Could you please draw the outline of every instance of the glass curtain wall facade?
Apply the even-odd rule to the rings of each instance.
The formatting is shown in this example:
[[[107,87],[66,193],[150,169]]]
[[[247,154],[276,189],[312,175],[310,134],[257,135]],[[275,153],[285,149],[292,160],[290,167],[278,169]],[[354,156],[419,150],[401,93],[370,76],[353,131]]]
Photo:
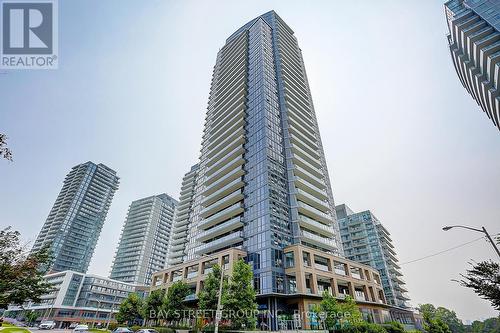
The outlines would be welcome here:
[[[343,245],[345,257],[349,259],[375,268],[379,271],[385,296],[388,304],[403,308],[407,307],[408,296],[406,294],[407,290],[404,281],[390,234],[387,230],[373,214],[369,210],[357,213],[354,213],[350,208],[345,205],[339,205],[337,208],[337,214]]]
[[[149,285],[151,282],[151,277],[153,273],[164,268],[166,264],[168,245],[175,207],[177,206],[177,201],[166,194],[161,194],[137,200],[131,203],[123,229],[112,267],[111,271],[110,278],[124,282],[142,285]]]
[[[49,270],[53,272],[68,270],[85,273],[87,270],[114,194],[119,184],[119,178],[115,171],[104,165],[87,162],[74,167],[66,177],[62,188],[34,244],[32,252],[38,251],[44,247],[50,245],[54,258]]]
[[[283,249],[289,245],[299,243],[333,254],[342,253],[333,197],[317,122],[300,49],[293,32],[275,12],[271,11],[254,19],[232,34],[218,53],[212,80],[198,172],[194,188],[192,213],[189,219],[188,240],[185,250],[187,261],[231,247],[242,248],[248,252],[247,260],[253,265],[255,287],[259,295],[287,294],[283,261]],[[277,306],[276,300],[269,300],[267,305],[269,309]]]
[[[445,3],[445,13],[449,30],[448,41],[452,59],[458,76],[463,86],[479,105],[496,127],[500,130],[500,101],[499,92],[500,54],[500,2],[496,0],[452,0]]]

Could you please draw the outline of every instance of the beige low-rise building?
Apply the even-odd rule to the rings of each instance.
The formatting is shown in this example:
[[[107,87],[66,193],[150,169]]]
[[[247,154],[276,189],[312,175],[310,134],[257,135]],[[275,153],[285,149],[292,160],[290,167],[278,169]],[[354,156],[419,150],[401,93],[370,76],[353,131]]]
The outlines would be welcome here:
[[[378,323],[397,319],[404,324],[412,325],[411,311],[399,309],[387,304],[381,283],[378,271],[371,267],[312,248],[297,244],[285,248],[283,265],[287,274],[282,284],[283,293],[274,295],[286,305],[286,311],[280,310],[282,318],[295,318],[291,326],[305,328],[311,328],[311,320],[308,315],[315,304],[320,304],[324,291],[334,296],[341,302],[348,296],[354,299],[362,312],[365,319]],[[215,263],[224,269],[224,274],[230,275],[234,264],[238,260],[246,257],[246,251],[235,248],[231,248],[177,265],[155,273],[152,279],[151,290],[162,289],[168,289],[174,282],[182,280],[188,284],[192,293],[187,297],[188,301],[196,301],[198,293],[203,289],[204,280],[213,269]],[[263,304],[259,303],[259,307],[263,313],[259,318],[259,322],[268,320],[266,312],[273,308],[273,304]]]

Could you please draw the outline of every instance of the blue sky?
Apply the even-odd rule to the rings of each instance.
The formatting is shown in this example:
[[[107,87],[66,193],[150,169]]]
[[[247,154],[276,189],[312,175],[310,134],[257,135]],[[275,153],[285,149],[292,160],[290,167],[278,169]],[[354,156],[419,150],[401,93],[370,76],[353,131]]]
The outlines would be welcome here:
[[[0,132],[6,132],[16,161],[0,163],[0,227],[11,225],[20,230],[27,242],[35,238],[56,198],[65,176],[72,166],[90,160],[108,165],[119,173],[121,184],[113,202],[89,270],[93,273],[108,275],[128,206],[132,200],[163,192],[178,197],[182,176],[198,159],[212,70],[217,52],[229,35],[255,16],[273,9],[294,29],[303,52],[323,141],[336,203],[346,203],[355,211],[371,209],[392,234],[401,262],[407,262],[480,237],[460,229],[442,233],[441,226],[448,224],[483,225],[493,233],[500,232],[500,135],[458,81],[447,50],[445,18],[442,3],[434,0],[328,1],[135,1],[59,0],[59,69],[54,71],[11,71],[0,74]],[[497,315],[488,303],[451,281],[467,268],[467,261],[494,258],[487,242],[479,241],[444,254],[402,266],[413,304],[429,302],[455,309],[463,319],[485,318]]]

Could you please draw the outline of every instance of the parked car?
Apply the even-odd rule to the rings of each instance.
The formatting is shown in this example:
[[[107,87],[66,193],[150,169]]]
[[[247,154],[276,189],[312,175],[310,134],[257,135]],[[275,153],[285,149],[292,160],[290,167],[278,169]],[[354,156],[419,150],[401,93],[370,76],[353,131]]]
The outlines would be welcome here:
[[[38,328],[42,330],[45,329],[54,329],[56,327],[56,323],[55,322],[51,320],[46,320],[48,321],[42,321],[38,327]]]
[[[88,325],[80,325],[80,324],[76,326],[73,330],[74,333],[79,332],[77,333],[88,332],[89,330],[89,329]]]
[[[118,327],[112,332],[115,333],[133,333],[133,330],[132,330],[127,327]]]
[[[73,329],[80,324],[77,323],[71,323],[68,328],[71,329]]]
[[[157,330],[153,329],[140,329],[135,332],[136,333],[160,333]]]

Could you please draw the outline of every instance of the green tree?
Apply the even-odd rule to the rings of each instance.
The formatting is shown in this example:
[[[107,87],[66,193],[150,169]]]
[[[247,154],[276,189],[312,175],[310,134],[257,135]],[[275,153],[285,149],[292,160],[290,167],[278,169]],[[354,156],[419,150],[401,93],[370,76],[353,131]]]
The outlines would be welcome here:
[[[474,264],[471,263],[472,269],[466,271],[466,274],[461,274],[462,278],[460,282],[461,285],[472,289],[482,298],[488,300],[496,310],[500,310],[500,264],[491,260],[489,261],[485,261]]]
[[[337,329],[346,324],[355,325],[362,323],[363,321],[362,313],[360,311],[353,298],[347,295],[343,302],[339,302],[329,293],[325,291],[323,294],[323,298],[319,306],[312,310],[317,313],[324,312],[326,316],[324,322],[327,329]]]
[[[7,147],[7,142],[6,144],[7,138],[8,137],[4,134],[0,133],[0,157],[2,157],[10,161],[12,161],[12,154],[11,150]]]
[[[256,322],[256,314],[257,308],[256,297],[256,293],[253,287],[253,273],[251,267],[241,259],[234,263],[234,265],[232,273],[227,285],[227,293],[223,294],[222,304],[224,309],[229,310],[235,315],[230,315],[231,325],[234,329],[242,329],[255,328]]]
[[[344,300],[344,302],[340,303],[340,309],[342,313],[349,313],[349,317],[347,319],[348,322],[354,325],[363,321],[363,317],[362,314],[353,298],[350,296],[346,296]]]
[[[183,310],[187,309],[185,302],[185,298],[189,295],[190,291],[189,286],[185,282],[181,281],[177,281],[172,284],[168,289],[164,301],[163,305],[163,309],[165,312],[167,320],[174,320],[182,318]]]
[[[324,312],[326,316],[325,315],[324,323],[327,329],[332,330],[338,327],[339,321],[337,315],[340,311],[340,307],[336,299],[326,291],[323,294],[323,298],[319,306],[314,308],[313,311],[317,313]]]
[[[142,311],[143,313],[143,317],[148,320],[153,322],[156,326],[158,322],[158,314],[162,308],[165,300],[165,289],[159,289],[151,292],[148,296],[144,302]]]
[[[424,329],[429,333],[452,333],[452,332],[448,325],[440,316],[446,313],[450,312],[450,311],[442,307],[436,309],[434,305],[430,304],[421,304],[418,308],[422,314],[424,321]]]
[[[24,316],[25,316],[26,321],[29,327],[30,326],[35,322],[39,316],[39,313],[35,311],[27,311]]]
[[[0,231],[0,309],[5,308],[10,304],[21,305],[27,301],[40,302],[40,297],[45,294],[49,293],[52,289],[51,285],[43,278],[52,259],[49,246],[44,247],[43,249],[37,252],[28,254],[26,247],[20,244],[20,232],[11,230],[11,226]]]
[[[130,293],[126,299],[122,301],[119,307],[118,312],[116,315],[116,320],[120,323],[127,323],[127,325],[132,325],[141,321],[142,319],[143,301],[138,294],[134,293]]]
[[[424,321],[424,329],[429,333],[451,333],[451,331],[446,323],[444,323],[441,319],[437,318],[439,319],[431,319],[427,321]]]
[[[446,324],[447,324],[450,329],[453,333],[463,333],[465,332],[465,328],[462,322],[457,316],[455,312],[446,308],[442,307],[438,307],[435,312],[435,317],[440,319]]]
[[[221,270],[220,266],[216,264],[212,268],[212,272],[210,272],[204,282],[203,288],[198,295],[198,308],[201,310],[206,311],[206,316],[213,318],[216,314],[211,312],[217,308],[218,299],[218,295],[220,287]],[[223,285],[223,295],[227,292]]]
[[[477,321],[479,320],[474,321],[470,327],[470,328],[469,332],[474,333],[500,333],[500,317],[495,317],[497,318],[490,318],[483,321]]]

